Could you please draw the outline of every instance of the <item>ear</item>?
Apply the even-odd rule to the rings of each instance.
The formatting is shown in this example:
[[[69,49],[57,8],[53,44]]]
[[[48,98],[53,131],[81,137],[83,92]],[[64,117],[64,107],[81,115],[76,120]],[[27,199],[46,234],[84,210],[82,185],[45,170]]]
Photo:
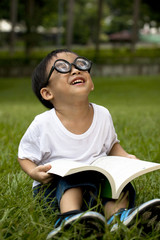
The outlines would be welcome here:
[[[42,98],[48,101],[53,99],[53,97],[54,97],[52,92],[46,87],[44,89],[43,87],[40,91]]]
[[[95,90],[94,89],[94,83],[91,88],[91,91]]]

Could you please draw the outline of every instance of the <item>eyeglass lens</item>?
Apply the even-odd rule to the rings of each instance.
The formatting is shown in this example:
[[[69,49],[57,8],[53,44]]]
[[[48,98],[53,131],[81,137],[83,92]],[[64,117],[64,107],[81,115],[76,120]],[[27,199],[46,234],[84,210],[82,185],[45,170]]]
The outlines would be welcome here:
[[[55,68],[57,71],[64,72],[64,73],[70,71],[70,65],[67,61],[61,60],[59,60],[55,62]]]

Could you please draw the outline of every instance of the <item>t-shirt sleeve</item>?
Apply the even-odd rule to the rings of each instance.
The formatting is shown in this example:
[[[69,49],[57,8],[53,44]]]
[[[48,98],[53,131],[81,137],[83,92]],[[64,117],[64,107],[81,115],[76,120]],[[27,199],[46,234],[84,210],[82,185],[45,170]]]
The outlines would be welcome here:
[[[32,161],[37,164],[38,164],[39,161],[41,161],[41,155],[39,139],[39,129],[37,125],[35,120],[34,120],[29,127],[23,136],[20,142],[18,150],[18,157],[21,159],[28,159]]]

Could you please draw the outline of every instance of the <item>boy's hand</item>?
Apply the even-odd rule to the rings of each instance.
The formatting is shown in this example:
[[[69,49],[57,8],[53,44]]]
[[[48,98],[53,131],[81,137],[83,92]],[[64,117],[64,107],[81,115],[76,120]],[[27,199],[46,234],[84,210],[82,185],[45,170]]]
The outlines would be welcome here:
[[[133,159],[138,159],[135,155],[129,154],[128,153],[127,157]]]
[[[29,175],[30,175],[31,178],[37,181],[42,183],[43,184],[49,183],[53,178],[55,176],[52,174],[47,173],[47,171],[51,169],[51,165],[47,164],[49,165],[43,165],[37,166],[31,170]]]
[[[109,155],[114,156],[119,156],[135,159],[139,159],[134,155],[130,154],[125,151],[119,143],[115,143],[112,148],[109,154]]]

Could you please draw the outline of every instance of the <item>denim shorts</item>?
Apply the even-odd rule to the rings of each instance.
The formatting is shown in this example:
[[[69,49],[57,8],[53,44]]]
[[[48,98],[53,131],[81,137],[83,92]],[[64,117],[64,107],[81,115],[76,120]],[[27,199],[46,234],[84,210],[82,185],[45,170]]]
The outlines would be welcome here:
[[[74,174],[64,177],[58,177],[60,176],[55,177],[53,181],[51,183],[47,184],[40,184],[33,188],[33,195],[38,197],[42,204],[47,205],[48,207],[48,203],[53,210],[54,211],[60,207],[60,202],[61,198],[65,191],[72,188],[81,187],[83,191],[83,203],[82,208],[81,210],[85,211],[97,205],[97,199],[101,199],[100,200],[103,206],[104,205],[111,199],[110,197],[102,196],[101,192],[103,192],[103,188],[102,190],[104,177],[102,174],[95,171],[85,171],[78,173]],[[129,192],[129,208],[134,207],[135,199],[135,191],[131,183],[130,183],[126,185],[126,186],[123,190],[123,192]]]

